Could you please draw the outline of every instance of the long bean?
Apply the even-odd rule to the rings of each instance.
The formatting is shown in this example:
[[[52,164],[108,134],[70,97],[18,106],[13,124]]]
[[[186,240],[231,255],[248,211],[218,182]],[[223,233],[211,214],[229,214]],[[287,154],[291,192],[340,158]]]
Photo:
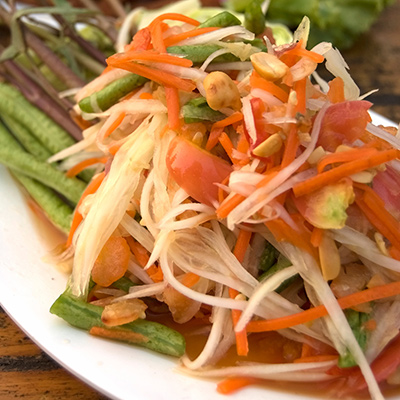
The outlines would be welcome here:
[[[51,154],[36,138],[25,126],[21,124],[16,120],[8,115],[3,115],[2,117],[3,121],[8,128],[26,150],[37,158],[38,160],[43,161],[47,160],[51,155]]]
[[[17,179],[25,188],[29,194],[41,208],[53,224],[62,230],[63,232],[68,233],[69,231],[73,213],[73,209],[67,204],[49,188],[37,181],[19,172],[11,170],[13,174]]]
[[[184,57],[190,60],[195,64],[203,63],[210,55],[216,51],[221,49],[223,47],[216,45],[212,44],[208,45],[194,45],[172,46],[168,47],[167,50],[168,53],[179,55]],[[237,61],[240,59],[229,53],[220,55],[213,60],[215,62],[228,62]]]
[[[90,330],[95,327],[104,328],[110,332],[115,334],[115,337],[119,336],[118,340],[136,344],[161,353],[178,357],[183,355],[185,351],[185,339],[180,333],[159,323],[140,319],[114,328],[109,328],[104,325],[101,319],[103,308],[86,302],[70,295],[65,292],[55,301],[50,310],[51,313],[60,317],[73,326],[86,330]],[[137,340],[133,340],[129,333],[136,334]]]
[[[28,129],[52,154],[56,153],[75,143],[66,131],[65,131],[45,114],[31,104],[15,89],[9,85],[0,83],[0,113],[13,118]]]
[[[36,179],[43,184],[52,188],[61,194],[66,198],[75,204],[77,204],[87,184],[75,178],[67,178],[64,173],[58,170],[51,165],[38,160],[32,155],[24,151],[8,131],[4,127],[0,125],[0,162],[6,166],[31,178]]]
[[[93,102],[98,106],[100,110],[105,111],[120,100],[123,97],[128,94],[133,90],[143,85],[148,79],[135,74],[130,74],[114,81],[101,90],[83,99],[79,102],[79,106],[82,111],[87,113],[91,113],[97,111],[93,109]]]

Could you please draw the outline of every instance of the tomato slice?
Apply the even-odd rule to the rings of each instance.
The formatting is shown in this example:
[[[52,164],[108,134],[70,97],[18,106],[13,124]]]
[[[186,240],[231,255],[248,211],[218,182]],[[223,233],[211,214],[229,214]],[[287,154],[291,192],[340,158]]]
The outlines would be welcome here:
[[[357,139],[361,137],[365,131],[367,123],[371,121],[371,118],[368,111],[372,104],[372,103],[363,100],[359,101],[347,101],[335,104],[329,107],[326,112],[323,119],[320,134],[317,145],[321,145],[326,150],[334,152],[340,144],[351,144]]]
[[[167,167],[172,177],[180,187],[181,187],[193,198],[199,202],[212,206],[218,198],[218,187],[215,183],[221,183],[229,176],[233,169],[232,166],[220,158],[204,150],[185,139],[176,136],[171,143],[167,155]]]

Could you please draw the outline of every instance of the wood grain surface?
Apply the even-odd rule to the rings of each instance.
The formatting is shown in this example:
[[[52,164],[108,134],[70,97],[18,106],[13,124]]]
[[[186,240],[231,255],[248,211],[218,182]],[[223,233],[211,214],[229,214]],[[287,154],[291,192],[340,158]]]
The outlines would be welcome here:
[[[98,400],[103,400],[107,398],[93,390],[66,371],[39,349],[31,340],[27,338],[4,312],[0,308],[0,400],[16,399],[39,400],[67,399]],[[342,52],[350,68],[351,74],[364,93],[374,89],[380,90],[368,98],[375,104],[373,110],[394,121],[400,122],[400,4],[398,0],[392,6],[385,10],[369,32],[361,37],[352,49]]]

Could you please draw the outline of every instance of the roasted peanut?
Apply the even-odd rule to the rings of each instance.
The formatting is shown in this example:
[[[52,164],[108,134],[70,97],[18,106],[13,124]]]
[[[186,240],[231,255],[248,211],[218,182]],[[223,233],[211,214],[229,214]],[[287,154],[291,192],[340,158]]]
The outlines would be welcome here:
[[[251,55],[250,59],[254,68],[260,76],[268,80],[274,81],[279,79],[283,77],[287,72],[289,68],[286,64],[279,60],[275,55],[263,52],[259,52]]]
[[[205,79],[203,83],[205,89],[207,102],[210,107],[215,110],[219,110],[224,108],[231,107],[236,110],[240,109],[241,107],[240,93],[236,85],[230,77],[225,73],[219,71],[215,71],[210,73]]]

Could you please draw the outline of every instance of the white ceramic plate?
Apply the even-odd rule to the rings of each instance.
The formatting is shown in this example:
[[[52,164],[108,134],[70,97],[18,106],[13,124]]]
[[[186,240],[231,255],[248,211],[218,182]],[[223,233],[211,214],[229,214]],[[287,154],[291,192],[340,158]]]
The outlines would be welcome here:
[[[176,360],[143,349],[92,337],[86,332],[71,327],[61,319],[48,313],[50,306],[66,287],[67,276],[41,260],[48,250],[48,244],[35,223],[24,196],[6,170],[0,166],[0,245],[2,249],[0,259],[0,304],[27,335],[54,359],[78,377],[102,393],[114,399],[161,400],[165,399],[186,400],[221,400],[227,398],[216,392],[215,382],[200,380],[175,372]],[[304,400],[309,398],[293,393],[285,393],[254,388],[249,388],[229,397],[230,399],[253,400],[263,399],[276,400]],[[390,121],[375,114],[374,119],[375,124],[394,125]]]

